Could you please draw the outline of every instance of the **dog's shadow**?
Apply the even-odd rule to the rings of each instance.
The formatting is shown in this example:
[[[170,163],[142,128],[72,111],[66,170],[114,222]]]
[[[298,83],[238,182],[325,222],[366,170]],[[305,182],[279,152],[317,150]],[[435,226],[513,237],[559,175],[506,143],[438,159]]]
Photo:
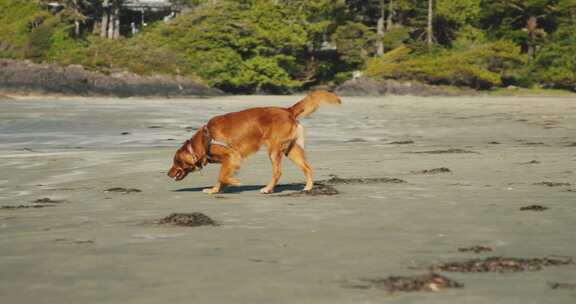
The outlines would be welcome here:
[[[239,193],[247,191],[258,191],[264,187],[264,185],[242,185],[240,186],[228,186],[223,189],[220,193]],[[275,186],[274,193],[280,193],[286,191],[300,191],[304,189],[304,184],[280,184]],[[211,186],[205,186],[207,187],[184,188],[174,190],[174,192],[202,192],[204,189],[211,188]]]

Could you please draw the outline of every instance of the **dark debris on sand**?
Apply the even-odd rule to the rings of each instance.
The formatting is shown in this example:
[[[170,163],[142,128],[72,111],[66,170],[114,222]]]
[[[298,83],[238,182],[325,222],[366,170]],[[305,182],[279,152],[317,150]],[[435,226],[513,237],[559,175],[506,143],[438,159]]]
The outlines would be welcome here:
[[[345,141],[348,143],[360,143],[367,142],[367,140],[362,138],[353,138]]]
[[[342,178],[335,175],[331,175],[331,178],[327,180],[323,180],[318,183],[323,184],[367,184],[388,183],[406,183],[406,181],[396,178],[385,177],[373,178]]]
[[[530,206],[525,206],[520,208],[521,211],[544,211],[550,208],[544,206],[538,205],[528,205]]]
[[[312,190],[308,191],[301,191],[284,194],[279,194],[274,196],[283,197],[288,197],[311,196],[330,196],[339,194],[339,192],[335,187],[319,182],[315,182],[313,187]]]
[[[0,209],[14,210],[15,209],[21,209],[38,208],[53,207],[57,204],[64,203],[67,201],[63,200],[55,200],[48,198],[41,198],[31,202],[28,204],[12,205],[8,205],[0,206]]]
[[[464,285],[445,276],[434,273],[411,276],[392,276],[385,278],[378,278],[360,279],[361,283],[350,285],[352,284],[345,285],[346,288],[363,289],[377,288],[385,290],[389,292],[422,292],[437,291],[448,288],[463,288]]]
[[[474,259],[458,262],[451,262],[438,264],[431,266],[433,270],[437,271],[470,273],[491,272],[503,273],[510,272],[537,271],[542,270],[544,267],[574,264],[572,258],[559,259],[551,258],[519,258],[497,257],[489,257],[484,259]]]
[[[563,283],[553,282],[549,282],[548,285],[550,288],[555,290],[559,289],[576,290],[576,283]]]
[[[188,227],[207,226],[219,226],[219,224],[211,218],[203,213],[197,212],[191,213],[173,213],[168,216],[157,221],[157,224],[164,225],[184,226]]]
[[[74,239],[62,238],[58,238],[53,240],[54,242],[63,243],[82,244],[95,244],[95,242],[94,240],[86,239]]]
[[[34,201],[31,203],[38,204],[57,204],[66,202],[67,201],[61,200],[55,200],[48,198],[42,198]]]
[[[532,146],[542,145],[546,145],[542,142],[524,142],[521,144],[525,145]]]
[[[22,204],[20,205],[4,205],[0,207],[0,209],[10,210],[19,209],[39,208],[52,207],[55,205],[36,204]]]
[[[389,144],[402,145],[410,144],[414,144],[415,142],[411,140],[406,140],[404,141],[394,141],[389,143]]]
[[[413,171],[412,173],[414,174],[431,175],[447,173],[449,173],[452,171],[448,168],[444,167],[440,167],[440,168],[429,169],[418,171]]]
[[[342,178],[332,174],[330,179],[314,182],[314,187],[309,191],[302,191],[283,194],[273,195],[278,197],[303,196],[327,196],[336,195],[340,192],[332,185],[341,184],[366,184],[389,183],[406,183],[406,181],[396,178],[385,177],[375,178]]]
[[[535,160],[532,160],[530,161],[522,164],[539,164],[542,162]]]
[[[567,182],[557,182],[543,181],[541,182],[533,184],[536,185],[542,185],[550,187],[557,187],[566,186],[570,186],[571,184]]]
[[[474,245],[476,246],[468,247],[464,247],[458,248],[458,251],[461,252],[470,252],[477,253],[488,252],[492,252],[493,250],[491,247],[479,245]]]
[[[449,148],[451,149],[436,150],[422,151],[408,152],[406,153],[421,154],[477,154],[478,152],[467,150],[455,148]]]
[[[105,192],[122,193],[122,194],[137,193],[142,192],[142,190],[134,188],[112,187],[114,188],[109,188],[103,191]]]

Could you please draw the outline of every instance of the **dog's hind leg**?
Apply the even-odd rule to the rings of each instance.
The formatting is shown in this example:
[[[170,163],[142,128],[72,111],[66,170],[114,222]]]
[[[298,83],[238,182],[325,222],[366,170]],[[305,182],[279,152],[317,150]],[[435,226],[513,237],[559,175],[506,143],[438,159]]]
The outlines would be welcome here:
[[[306,185],[303,191],[310,191],[313,187],[312,171],[305,157],[305,153],[303,148],[299,144],[295,143],[287,153],[287,157],[293,162],[301,169],[304,174],[306,181]]]
[[[295,131],[295,139],[290,145],[286,152],[286,156],[300,168],[304,174],[306,181],[304,191],[310,191],[313,186],[312,171],[310,166],[306,159],[304,150],[305,140],[304,127],[300,124],[298,124]]]
[[[282,174],[281,169],[282,152],[281,145],[269,145],[268,152],[270,159],[272,163],[273,174],[271,180],[266,187],[262,188],[259,192],[267,194],[273,192],[275,186]]]

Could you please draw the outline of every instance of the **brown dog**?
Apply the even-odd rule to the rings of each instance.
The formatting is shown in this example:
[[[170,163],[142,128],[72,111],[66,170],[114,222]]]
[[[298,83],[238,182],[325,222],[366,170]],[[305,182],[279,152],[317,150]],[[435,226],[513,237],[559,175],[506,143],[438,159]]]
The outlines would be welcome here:
[[[306,179],[305,191],[311,190],[313,186],[311,169],[305,158],[304,145],[304,129],[297,119],[307,116],[316,111],[321,104],[340,104],[341,100],[337,95],[323,91],[314,91],[290,108],[270,107],[264,107],[254,108],[213,117],[206,125],[202,127],[181,147],[175,153],[172,166],[167,175],[177,181],[183,180],[190,172],[201,170],[207,163],[221,163],[221,169],[217,184],[212,188],[204,189],[204,193],[218,193],[225,185],[240,185],[239,181],[231,177],[239,167],[242,160],[259,150],[262,145],[266,145],[273,168],[272,180],[260,191],[264,193],[271,193],[279,179],[281,175],[281,161],[283,153],[302,170]]]

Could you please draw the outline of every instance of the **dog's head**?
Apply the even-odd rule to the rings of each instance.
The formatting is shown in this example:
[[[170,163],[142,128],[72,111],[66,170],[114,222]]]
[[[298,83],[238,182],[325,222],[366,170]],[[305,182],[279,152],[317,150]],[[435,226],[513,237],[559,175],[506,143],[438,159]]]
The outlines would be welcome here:
[[[178,149],[175,154],[173,158],[173,162],[172,166],[168,172],[167,175],[177,181],[184,179],[190,172],[199,171],[205,166],[207,162],[206,157],[200,157],[199,153],[195,151],[194,146],[191,140],[188,140],[183,146]]]

